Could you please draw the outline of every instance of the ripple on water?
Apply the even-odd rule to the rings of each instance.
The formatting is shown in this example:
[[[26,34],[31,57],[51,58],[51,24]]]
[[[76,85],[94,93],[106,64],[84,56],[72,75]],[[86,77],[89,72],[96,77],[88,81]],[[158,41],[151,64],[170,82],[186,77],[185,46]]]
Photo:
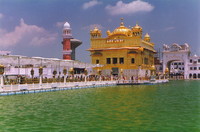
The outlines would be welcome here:
[[[165,131],[184,131],[190,131],[195,132],[200,131],[200,103],[200,81],[173,81],[167,84],[153,85],[121,86],[106,87],[85,89],[70,90],[53,92],[10,96],[0,96],[0,103],[1,110],[0,119],[0,131],[17,131],[21,132],[34,131],[59,131],[76,132],[78,131],[83,132],[98,131],[107,132],[111,131],[115,132],[138,131],[152,131],[156,132]]]

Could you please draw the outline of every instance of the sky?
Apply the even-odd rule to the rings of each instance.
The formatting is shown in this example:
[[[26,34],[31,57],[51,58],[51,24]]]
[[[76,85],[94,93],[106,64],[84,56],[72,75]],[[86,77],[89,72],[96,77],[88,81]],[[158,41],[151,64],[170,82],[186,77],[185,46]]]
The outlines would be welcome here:
[[[200,0],[0,0],[0,50],[6,50],[11,51],[11,54],[16,55],[20,55],[32,57],[37,56],[51,58],[62,58],[62,31],[64,22],[69,22],[72,29],[72,33],[73,37],[82,41],[82,45],[76,49],[76,60],[84,62],[90,62],[90,54],[87,50],[90,46],[90,30],[97,26],[102,32],[103,37],[106,37],[106,31],[108,30],[112,31],[119,26],[121,21],[120,18],[124,18],[124,23],[126,27],[133,27],[138,23],[143,29],[143,36],[148,32],[151,37],[151,41],[155,43],[155,50],[162,49],[163,44],[170,45],[174,43],[182,44],[187,43],[191,46],[191,50],[192,54],[200,55]]]

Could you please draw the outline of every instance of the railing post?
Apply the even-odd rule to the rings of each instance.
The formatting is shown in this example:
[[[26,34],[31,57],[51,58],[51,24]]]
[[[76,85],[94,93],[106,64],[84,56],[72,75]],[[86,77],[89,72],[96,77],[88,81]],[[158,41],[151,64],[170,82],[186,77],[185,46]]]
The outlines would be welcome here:
[[[66,85],[66,75],[64,75],[64,85]]]
[[[11,82],[11,91],[13,91],[13,86]]]
[[[42,76],[41,74],[39,79],[41,79],[39,81],[39,85],[41,89],[42,85]]]

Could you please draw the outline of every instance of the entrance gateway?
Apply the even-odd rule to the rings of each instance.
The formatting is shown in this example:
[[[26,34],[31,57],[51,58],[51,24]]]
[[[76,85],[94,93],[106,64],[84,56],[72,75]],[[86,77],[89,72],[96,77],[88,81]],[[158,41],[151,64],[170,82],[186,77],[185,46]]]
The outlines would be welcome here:
[[[167,68],[169,69],[169,74],[170,72],[170,64],[174,61],[180,61],[184,63],[184,79],[189,79],[188,70],[189,70],[188,67],[188,62],[190,54],[190,48],[188,44],[186,43],[182,45],[180,45],[175,43],[169,46],[164,44],[163,47],[163,72],[164,74]]]

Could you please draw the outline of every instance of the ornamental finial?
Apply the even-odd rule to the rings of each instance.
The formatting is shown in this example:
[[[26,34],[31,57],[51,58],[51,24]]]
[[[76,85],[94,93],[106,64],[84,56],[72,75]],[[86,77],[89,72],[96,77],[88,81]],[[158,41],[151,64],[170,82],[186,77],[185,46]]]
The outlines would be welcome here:
[[[121,21],[120,26],[124,26],[123,20],[125,19],[123,18],[121,18]]]

